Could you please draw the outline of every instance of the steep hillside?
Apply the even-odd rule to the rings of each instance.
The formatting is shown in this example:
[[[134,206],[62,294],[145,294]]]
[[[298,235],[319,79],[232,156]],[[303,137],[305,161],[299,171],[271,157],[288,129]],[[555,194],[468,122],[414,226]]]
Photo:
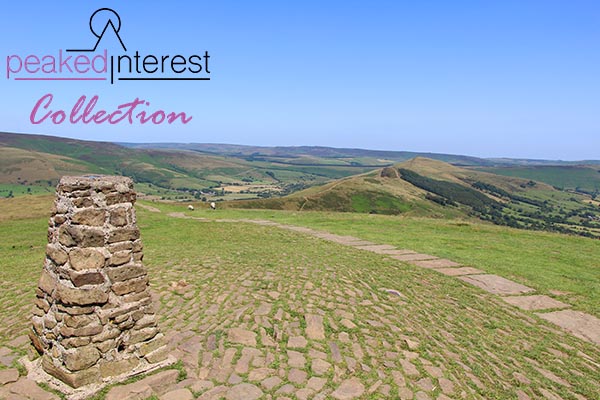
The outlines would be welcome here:
[[[590,204],[591,198],[585,195],[565,192],[543,183],[519,178],[503,176],[461,168],[439,161],[423,158],[417,158],[364,174],[339,180],[319,187],[314,187],[280,199],[234,202],[231,207],[354,212],[382,214],[423,215],[438,217],[474,217],[497,224],[528,229],[549,230],[591,236],[600,236],[600,211],[597,205]]]

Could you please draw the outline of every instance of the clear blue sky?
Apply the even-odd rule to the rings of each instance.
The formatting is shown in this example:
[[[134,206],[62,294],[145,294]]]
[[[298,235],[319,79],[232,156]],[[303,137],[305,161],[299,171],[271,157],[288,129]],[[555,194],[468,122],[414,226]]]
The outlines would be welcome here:
[[[0,27],[0,130],[58,135],[93,140],[144,142],[211,142],[265,145],[316,145],[454,153],[474,155],[561,159],[600,159],[600,3],[596,1],[376,1],[177,1],[39,1],[4,2]],[[116,8],[123,20],[121,35],[128,49],[160,54],[211,52],[211,82],[122,82],[114,86],[96,82],[18,82],[5,80],[7,54],[55,54],[57,50],[87,45],[94,41],[87,27],[90,14],[99,7]],[[112,109],[139,96],[151,102],[151,108],[186,112],[194,117],[190,124],[173,126],[30,124],[28,115],[39,97],[48,92],[54,93],[56,105],[69,110],[79,96],[99,94],[101,108]],[[120,50],[111,38],[105,45],[115,53]]]

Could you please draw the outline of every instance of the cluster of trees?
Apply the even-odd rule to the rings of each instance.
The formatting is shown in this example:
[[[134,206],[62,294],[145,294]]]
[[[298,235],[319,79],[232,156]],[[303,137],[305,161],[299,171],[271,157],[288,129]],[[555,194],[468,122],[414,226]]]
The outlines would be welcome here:
[[[487,213],[491,210],[502,210],[504,205],[490,198],[484,194],[478,191],[453,182],[443,181],[430,178],[421,175],[413,171],[401,168],[399,170],[402,179],[409,182],[415,186],[432,193],[445,199],[450,204],[454,204],[459,203],[470,207],[477,212],[482,213]],[[440,198],[436,202],[442,201]]]
[[[443,206],[457,206],[459,205],[441,196],[436,195],[431,193],[427,193],[426,195],[426,199],[427,199]]]
[[[530,198],[510,192],[491,184],[483,182],[470,182],[471,188],[452,182],[437,180],[423,176],[413,171],[405,169],[399,169],[402,179],[407,181],[416,186],[429,192],[426,196],[427,199],[443,206],[457,206],[462,205],[470,207],[472,216],[500,225],[523,229],[543,230],[575,234],[590,237],[599,237],[588,229],[581,229],[582,227],[591,228],[600,228],[600,224],[596,223],[594,216],[590,219],[590,210],[584,207],[568,211],[562,208],[553,207],[548,200],[540,200]],[[511,205],[526,204],[536,207],[534,211],[528,211],[501,203],[487,196],[483,192],[488,193],[508,201]],[[529,188],[535,186],[535,182],[531,181],[524,185]],[[573,217],[579,217],[582,219],[576,221]]]
[[[484,191],[489,193],[512,201],[526,203],[538,207],[547,207],[548,203],[546,200],[544,201],[533,199],[526,197],[517,195],[506,191],[491,184],[486,183],[478,181],[471,184],[473,188]]]

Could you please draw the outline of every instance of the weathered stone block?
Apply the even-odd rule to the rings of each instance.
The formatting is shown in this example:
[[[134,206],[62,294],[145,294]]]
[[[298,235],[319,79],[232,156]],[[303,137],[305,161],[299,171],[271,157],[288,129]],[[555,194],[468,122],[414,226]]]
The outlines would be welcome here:
[[[64,325],[61,326],[59,332],[64,337],[80,337],[91,336],[99,334],[103,329],[102,325],[92,325],[79,328],[71,328]]]
[[[122,296],[122,300],[126,303],[139,303],[140,306],[145,306],[149,304],[151,304],[151,297],[147,290],[144,291],[139,293],[135,293],[129,294]]]
[[[112,289],[115,294],[119,295],[123,295],[135,292],[136,293],[144,291],[146,289],[148,282],[147,276],[143,276],[141,277],[132,279],[122,282],[117,282],[113,284]]]
[[[71,178],[71,179],[67,178],[62,180],[57,190],[62,193],[70,193],[76,191],[87,190],[91,188],[91,186],[88,182]]]
[[[80,347],[85,346],[91,343],[91,341],[90,337],[69,337],[62,340],[62,345],[67,349],[72,348],[76,348]]]
[[[75,246],[76,244],[75,238],[73,236],[70,231],[71,227],[67,225],[62,225],[59,229],[58,233],[59,237],[59,242],[63,245],[68,247]],[[50,236],[49,239],[50,241]]]
[[[99,319],[96,315],[92,314],[86,315],[79,315],[73,316],[69,315],[65,316],[64,321],[65,325],[71,328],[81,328],[87,326],[85,325],[99,324]]]
[[[156,363],[164,360],[168,357],[169,353],[168,347],[164,346],[150,353],[145,356],[146,360],[151,363]]]
[[[111,244],[110,243],[107,247],[110,253],[112,254],[125,250],[132,250],[133,246],[133,242],[127,241],[123,242],[119,242]]]
[[[92,337],[92,342],[94,343],[103,342],[116,338],[121,334],[120,330],[111,326],[105,326],[103,330],[98,334],[96,336]]]
[[[131,251],[127,250],[123,250],[115,253],[110,257],[109,262],[109,266],[116,267],[114,266],[119,266],[124,264],[130,262],[132,255]]]
[[[68,254],[61,248],[57,245],[56,244],[54,245],[48,244],[46,248],[46,253],[49,258],[58,266],[62,265],[66,263],[68,259]]]
[[[57,304],[57,308],[59,312],[64,314],[71,315],[77,315],[88,314],[93,313],[94,309],[93,307],[67,306],[66,306],[62,304]],[[63,318],[59,319],[62,320]]]
[[[115,317],[113,321],[117,324],[119,324],[130,319],[132,320],[130,312],[126,314],[120,315]]]
[[[104,267],[105,263],[105,256],[100,250],[91,248],[75,248],[70,251],[69,256],[70,265],[74,270],[79,271],[90,269],[99,269]]]
[[[105,278],[101,273],[97,272],[83,272],[69,271],[69,276],[71,280],[75,287],[79,287],[87,285],[100,285],[105,282]]]
[[[45,269],[41,273],[40,279],[38,283],[38,288],[47,294],[52,295],[57,285],[57,277],[53,275]]]
[[[105,325],[112,319],[116,318],[118,316],[129,313],[130,313],[140,306],[137,304],[126,304],[115,306],[116,305],[107,304],[98,312],[101,322]]]
[[[110,224],[117,227],[121,227],[127,225],[128,223],[128,217],[129,211],[127,208],[123,207],[119,207],[112,210],[111,209],[110,216]]]
[[[141,264],[137,263],[135,264],[128,264],[120,267],[110,268],[106,270],[108,276],[113,283],[126,281],[135,278],[142,276],[146,274],[146,269]]]
[[[100,357],[100,352],[93,346],[88,345],[80,348],[72,349],[66,351],[63,355],[64,363],[67,369],[74,372],[83,370],[93,366]]]
[[[136,329],[142,329],[151,326],[156,326],[157,321],[155,315],[153,314],[147,314],[143,316],[143,317],[136,321],[135,325]]]
[[[36,298],[34,301],[34,303],[37,307],[41,309],[46,313],[50,308],[50,306],[48,302],[44,299],[40,298]]]
[[[158,333],[152,340],[145,342],[140,345],[139,346],[139,351],[140,355],[144,356],[154,351],[160,347],[161,347],[166,344],[165,343],[164,335],[162,333]]]
[[[98,228],[91,228],[79,225],[62,225],[59,229],[59,242],[65,246],[71,247],[76,245],[80,247],[99,247],[104,245],[104,232]]]
[[[136,310],[135,311],[131,313],[132,319],[137,322],[138,321],[146,315],[146,311],[145,308],[136,308]]]
[[[53,313],[48,313],[50,314],[45,314],[43,318],[43,324],[45,329],[47,329],[52,330],[57,324],[57,322],[55,318]]]
[[[107,195],[106,196],[105,200],[107,205],[113,205],[121,203],[134,203],[136,199],[136,197],[135,193],[130,192],[132,193],[111,193]]]
[[[108,243],[113,243],[125,241],[134,241],[140,238],[140,234],[138,228],[116,228],[109,234]]]
[[[143,244],[141,240],[137,240],[133,242],[132,251],[135,252],[141,252],[143,249]]]
[[[56,214],[52,219],[53,222],[55,226],[58,226],[62,224],[66,221],[66,217],[62,214]]]
[[[114,361],[108,361],[99,363],[100,372],[101,376],[105,378],[116,376],[126,373],[132,370],[138,366],[140,362],[139,358],[131,358]]]
[[[42,359],[42,368],[49,374],[64,382],[74,388],[78,388],[90,384],[99,382],[102,379],[98,367],[93,367],[83,371],[75,372],[68,371],[64,368],[55,365],[50,357],[44,356]]]
[[[132,318],[128,317],[127,319],[118,324],[118,328],[121,330],[125,331],[129,330],[133,327],[135,323]]]
[[[108,298],[108,294],[101,289],[97,288],[88,289],[78,288],[72,288],[59,284],[56,290],[56,298],[61,302],[66,305],[84,306],[94,304],[102,304],[107,302]]]
[[[32,320],[32,325],[35,332],[39,335],[40,335],[43,333],[44,329],[43,322],[43,318],[41,317],[33,317]]]
[[[149,340],[155,337],[158,332],[157,327],[150,327],[139,330],[131,330],[129,338],[127,341],[128,344],[136,344],[145,341]]]
[[[111,339],[103,342],[97,343],[95,345],[102,354],[106,354],[110,352],[114,352],[114,350],[117,346],[117,343],[115,339]]]
[[[76,224],[92,226],[100,226],[104,225],[106,218],[106,214],[105,210],[101,209],[93,208],[88,208],[77,212],[74,214],[71,220],[73,224]]]
[[[94,205],[93,199],[90,197],[81,197],[73,199],[73,205],[76,207],[81,208],[86,207],[90,207]]]
[[[39,354],[42,354],[47,347],[40,339],[38,335],[32,330],[28,330],[28,335],[30,339],[33,346]]]

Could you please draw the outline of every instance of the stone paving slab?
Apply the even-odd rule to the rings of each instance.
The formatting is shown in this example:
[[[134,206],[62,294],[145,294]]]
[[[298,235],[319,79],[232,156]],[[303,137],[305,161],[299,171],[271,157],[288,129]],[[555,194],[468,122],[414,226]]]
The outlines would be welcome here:
[[[161,210],[157,208],[152,206],[139,203],[136,204],[136,205],[141,208],[146,210],[150,212],[156,213],[160,213],[161,211]]]
[[[458,267],[462,265],[456,262],[446,259],[436,259],[432,260],[416,260],[410,264],[416,265],[423,268],[431,268],[429,269],[439,268]]]
[[[254,219],[250,220],[246,220],[242,221],[243,220],[237,220],[237,222],[246,222],[262,226],[270,226],[283,227],[282,225],[276,222],[268,220]],[[192,218],[190,217],[189,217],[187,218]]]
[[[17,400],[23,399],[40,400],[61,400],[58,396],[52,393],[46,391],[40,387],[32,380],[23,377],[14,383],[0,388],[0,398],[10,400],[14,399]]]
[[[313,235],[319,238],[337,243],[345,245],[353,246],[357,246],[376,245],[376,243],[370,242],[356,237],[350,236],[345,236],[333,234],[325,232],[317,232]]]
[[[531,295],[529,296],[521,296],[501,297],[504,301],[521,309],[526,310],[540,310],[549,309],[566,308],[570,307],[570,305],[559,301],[545,295]]]
[[[342,241],[336,242],[343,245],[352,246],[362,246],[375,245],[373,244],[375,243],[364,240],[358,240],[354,241]]]
[[[457,268],[439,268],[433,269],[436,271],[445,275],[450,276],[456,276],[469,275],[482,274],[485,272],[484,271],[471,267],[461,267]]]
[[[394,246],[383,244],[378,245],[374,244],[375,245],[364,245],[354,246],[358,249],[359,249],[372,252],[378,254],[388,254],[384,251],[397,250]]]
[[[425,254],[415,253],[408,253],[410,254],[396,255],[391,256],[391,258],[402,261],[413,261],[432,260],[437,258],[437,257]]]
[[[283,228],[293,231],[312,235],[316,233],[318,231],[312,230],[314,229],[304,227],[296,226],[289,226],[285,225],[287,226],[283,226]]]
[[[393,249],[391,250],[385,250],[381,252],[381,254],[390,255],[398,255],[417,254],[414,251],[406,249]]]
[[[515,295],[533,292],[535,291],[534,289],[496,275],[490,274],[483,274],[481,275],[477,275],[459,276],[458,279],[478,287],[492,294],[505,295]]]
[[[536,315],[545,320],[553,323],[577,337],[600,346],[600,320],[594,316],[579,311],[569,310],[561,310],[547,313],[536,313]]]

